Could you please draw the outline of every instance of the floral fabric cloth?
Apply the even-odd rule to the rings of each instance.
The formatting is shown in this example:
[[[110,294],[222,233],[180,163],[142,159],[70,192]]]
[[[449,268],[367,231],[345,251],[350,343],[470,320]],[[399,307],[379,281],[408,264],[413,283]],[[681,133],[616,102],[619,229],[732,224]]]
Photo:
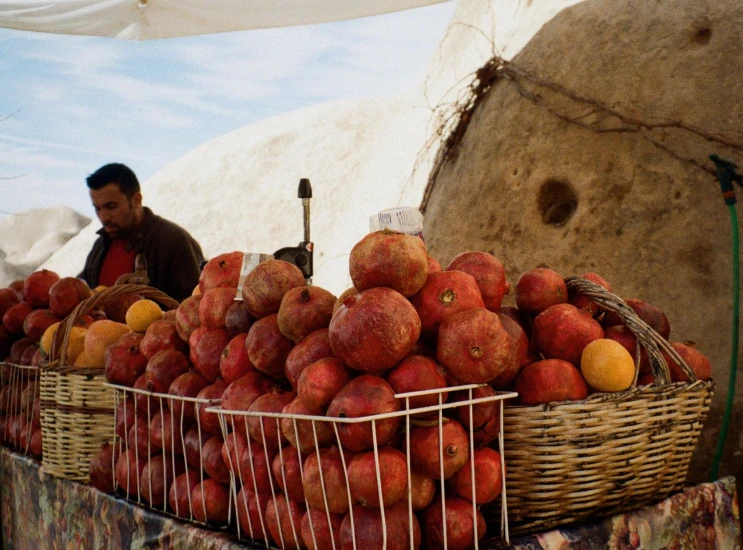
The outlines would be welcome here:
[[[2,549],[97,549],[101,548],[230,550],[267,548],[266,546],[237,540],[232,530],[223,532],[205,529],[135,505],[121,498],[105,494],[87,485],[56,478],[44,473],[38,461],[0,448],[0,490],[2,521]],[[693,486],[655,505],[611,517],[595,523],[526,536],[512,537],[510,548],[517,550],[590,550],[598,548],[630,550],[635,548],[673,550],[741,550],[741,531],[735,481],[731,476],[714,482]],[[485,540],[479,545],[482,550],[507,548],[499,540]]]

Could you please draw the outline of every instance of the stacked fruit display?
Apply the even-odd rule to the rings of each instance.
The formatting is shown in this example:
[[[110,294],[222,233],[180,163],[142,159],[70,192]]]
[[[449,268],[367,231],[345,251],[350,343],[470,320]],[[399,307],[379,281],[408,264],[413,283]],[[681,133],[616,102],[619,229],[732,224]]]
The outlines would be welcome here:
[[[28,275],[25,279],[14,281],[9,287],[0,289],[0,361],[4,361],[0,375],[0,412],[5,415],[0,418],[0,441],[22,451],[41,457],[42,449],[39,398],[38,366],[49,349],[51,327],[56,327],[62,319],[68,315],[80,301],[90,296],[91,292],[85,281],[71,277],[60,278],[58,274],[48,270],[39,270]]]

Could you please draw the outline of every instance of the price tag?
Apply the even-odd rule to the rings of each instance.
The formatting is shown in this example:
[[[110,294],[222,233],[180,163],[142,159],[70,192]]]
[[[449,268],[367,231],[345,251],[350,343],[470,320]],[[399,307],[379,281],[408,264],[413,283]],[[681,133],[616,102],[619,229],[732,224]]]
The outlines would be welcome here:
[[[242,290],[245,279],[250,272],[260,263],[261,263],[274,258],[272,254],[252,253],[246,252],[244,254],[235,299],[237,301],[242,301]]]

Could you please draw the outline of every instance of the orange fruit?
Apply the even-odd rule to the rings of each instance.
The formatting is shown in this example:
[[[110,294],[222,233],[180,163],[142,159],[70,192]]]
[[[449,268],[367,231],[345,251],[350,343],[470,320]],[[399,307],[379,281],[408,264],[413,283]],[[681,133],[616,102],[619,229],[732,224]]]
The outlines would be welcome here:
[[[84,351],[84,345],[87,328],[75,326],[71,329],[68,341],[68,345],[66,351],[66,364],[74,364],[76,360]]]
[[[163,313],[159,305],[154,301],[147,299],[140,299],[132,304],[128,309],[125,316],[126,323],[132,331],[144,333],[152,323],[163,318]]]
[[[89,360],[91,367],[103,368],[105,365],[105,352],[108,346],[112,345],[124,334],[130,332],[128,325],[106,319],[93,322],[87,330],[84,336],[84,350]]]
[[[47,328],[42,336],[40,343],[41,349],[45,358],[49,353],[56,331],[60,324],[60,322],[56,322]]]
[[[618,341],[602,338],[590,342],[583,350],[580,363],[580,370],[588,385],[600,392],[617,392],[629,389],[634,378],[635,372],[635,365],[632,356]]]

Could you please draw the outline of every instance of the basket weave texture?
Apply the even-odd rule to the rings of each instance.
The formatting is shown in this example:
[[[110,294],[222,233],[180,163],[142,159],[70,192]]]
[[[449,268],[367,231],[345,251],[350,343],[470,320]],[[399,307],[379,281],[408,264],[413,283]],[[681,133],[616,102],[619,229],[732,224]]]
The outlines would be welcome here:
[[[607,310],[617,312],[638,340],[635,378],[629,390],[617,393],[595,393],[584,400],[556,402],[535,406],[508,406],[504,410],[505,461],[507,465],[507,497],[508,515],[512,533],[536,532],[594,517],[606,516],[654,503],[681,489],[684,483],[690,459],[708,411],[714,387],[713,381],[698,381],[693,372],[667,341],[640,319],[632,309],[618,297],[591,281],[570,276],[566,281],[568,288],[579,291]],[[654,385],[636,387],[641,346],[647,351],[655,379]],[[689,378],[690,382],[672,383],[663,353],[670,357]]]
[[[102,445],[112,439],[114,416],[114,400],[112,390],[103,386],[106,381],[104,368],[78,368],[67,364],[66,351],[72,327],[87,313],[109,300],[128,294],[136,294],[155,301],[167,308],[172,309],[178,307],[178,302],[157,289],[144,285],[124,284],[109,287],[93,295],[79,304],[67,318],[60,324],[51,347],[48,361],[42,365],[40,380],[40,395],[43,455],[42,464],[45,472],[58,477],[88,483],[89,479],[89,463]]]

